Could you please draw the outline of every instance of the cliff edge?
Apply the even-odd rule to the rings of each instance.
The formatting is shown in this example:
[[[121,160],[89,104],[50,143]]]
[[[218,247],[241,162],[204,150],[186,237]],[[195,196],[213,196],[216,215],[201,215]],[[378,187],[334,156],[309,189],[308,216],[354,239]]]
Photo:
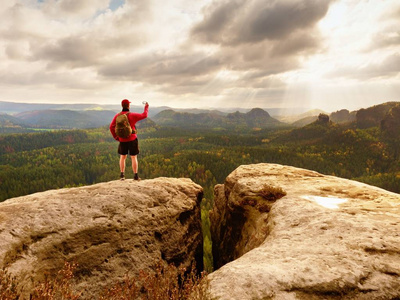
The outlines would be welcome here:
[[[4,267],[17,278],[18,286],[28,300],[33,282],[42,281],[46,274],[52,276],[63,267],[65,261],[79,263],[75,276],[78,291],[83,291],[82,299],[95,299],[104,288],[124,279],[127,273],[135,275],[141,270],[148,270],[160,260],[188,268],[195,259],[198,269],[202,269],[202,241],[200,207],[203,189],[189,179],[158,178],[156,179],[139,181],[115,181],[97,184],[90,186],[49,191],[11,199],[0,204],[0,267]]]
[[[210,215],[215,265],[219,269],[210,275],[211,291],[214,299],[400,299],[400,195],[358,182],[320,174],[312,171],[286,166],[271,164],[258,164],[239,167],[227,177],[224,185],[215,186],[215,203]]]

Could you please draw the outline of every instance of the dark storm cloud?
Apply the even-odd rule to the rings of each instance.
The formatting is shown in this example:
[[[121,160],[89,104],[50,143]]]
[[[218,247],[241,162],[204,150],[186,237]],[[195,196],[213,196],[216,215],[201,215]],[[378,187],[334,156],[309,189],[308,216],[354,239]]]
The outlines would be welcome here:
[[[318,50],[320,45],[318,37],[306,32],[302,32],[299,34],[290,36],[286,39],[284,39],[278,43],[275,44],[272,50],[271,54],[274,56],[286,56],[293,55],[310,52],[311,53]]]
[[[191,31],[191,36],[200,43],[218,45],[220,49],[213,55],[228,69],[237,71],[258,70],[266,74],[272,75],[290,71],[300,66],[300,58],[318,52],[323,48],[321,37],[316,25],[326,14],[332,1],[302,0],[269,1],[261,0],[251,0],[249,1],[215,1],[203,11],[204,17],[202,21],[194,26]]]
[[[236,37],[236,42],[258,42],[266,39],[273,40],[279,40],[285,38],[299,30],[307,29],[311,29],[318,21],[324,17],[328,9],[330,1],[309,1],[294,1],[288,2],[282,1],[278,1],[271,3],[267,1],[258,1],[254,3],[250,13],[244,21],[240,22],[242,30],[239,31],[240,36]]]
[[[235,19],[243,6],[244,6],[244,3],[240,1],[216,1],[204,10],[205,17],[203,21],[195,26],[192,30],[192,34],[197,37],[201,40],[205,42],[214,43],[221,43],[224,39],[224,37]]]
[[[255,43],[267,40],[280,40],[300,30],[312,30],[314,26],[328,12],[329,4],[334,1],[307,0],[277,1],[254,0],[241,2],[231,1],[226,1],[220,4],[215,4],[220,2],[214,2],[209,8],[205,10],[205,15],[203,21],[195,26],[192,31],[192,35],[199,38],[202,42],[225,44]]]

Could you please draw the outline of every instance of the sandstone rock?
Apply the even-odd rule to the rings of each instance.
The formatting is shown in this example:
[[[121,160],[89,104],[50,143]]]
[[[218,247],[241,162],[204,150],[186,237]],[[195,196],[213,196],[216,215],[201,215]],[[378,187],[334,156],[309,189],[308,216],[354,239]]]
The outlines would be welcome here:
[[[318,116],[318,121],[319,123],[328,124],[329,122],[329,115],[322,113],[321,112]]]
[[[77,290],[83,291],[83,299],[95,299],[104,287],[123,279],[127,272],[134,276],[140,269],[147,270],[161,259],[167,262],[187,267],[196,259],[198,268],[202,268],[202,242],[200,208],[200,201],[202,197],[202,188],[188,179],[158,178],[153,180],[133,181],[115,181],[76,188],[53,190],[8,200],[0,204],[0,257],[1,267],[5,267],[18,278],[19,286],[27,299],[33,282],[41,281],[46,273],[51,274],[61,269],[65,261],[79,263],[76,275]]]
[[[215,186],[215,204],[210,216],[212,229],[214,258],[219,269],[210,275],[212,296],[218,299],[400,299],[400,195],[358,182],[320,174],[312,171],[274,164],[242,165],[228,176],[224,185]]]

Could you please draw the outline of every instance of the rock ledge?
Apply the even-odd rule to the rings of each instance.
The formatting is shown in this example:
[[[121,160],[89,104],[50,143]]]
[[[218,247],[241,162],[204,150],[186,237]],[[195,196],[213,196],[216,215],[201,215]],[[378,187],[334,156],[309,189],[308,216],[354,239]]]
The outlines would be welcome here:
[[[213,237],[213,253],[217,266],[221,268],[210,275],[212,295],[218,299],[400,299],[400,195],[361,183],[331,176],[325,176],[316,172],[292,167],[272,164],[258,164],[239,167],[227,177],[225,184],[216,186],[214,207],[210,217]],[[282,189],[287,194],[282,197],[264,197],[265,190],[277,191]]]
[[[200,208],[200,203],[202,196],[202,188],[189,179],[157,178],[157,179],[137,181],[115,181],[76,188],[54,190],[11,199],[0,204],[0,257],[1,267],[6,267],[18,280],[19,286],[27,299],[33,282],[42,280],[46,273],[51,274],[61,269],[65,261],[78,262],[77,277],[78,289],[83,292],[83,298],[95,299],[104,287],[123,279],[126,273],[135,274],[141,269],[146,270],[161,259],[169,263],[189,267],[193,261],[197,260],[198,268],[202,269],[202,242]]]

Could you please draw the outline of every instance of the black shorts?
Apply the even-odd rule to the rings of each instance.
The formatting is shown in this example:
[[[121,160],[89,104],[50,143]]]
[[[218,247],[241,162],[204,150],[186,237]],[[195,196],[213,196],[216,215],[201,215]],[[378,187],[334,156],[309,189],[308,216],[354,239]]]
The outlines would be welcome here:
[[[139,154],[139,152],[138,139],[135,139],[135,140],[127,142],[121,142],[119,143],[118,152],[121,155],[125,155],[129,154],[132,156]]]

